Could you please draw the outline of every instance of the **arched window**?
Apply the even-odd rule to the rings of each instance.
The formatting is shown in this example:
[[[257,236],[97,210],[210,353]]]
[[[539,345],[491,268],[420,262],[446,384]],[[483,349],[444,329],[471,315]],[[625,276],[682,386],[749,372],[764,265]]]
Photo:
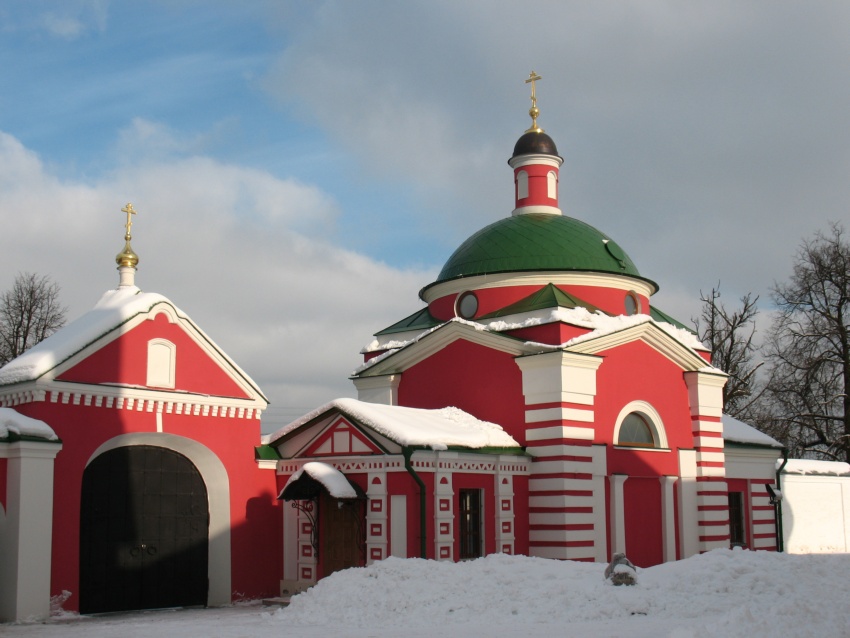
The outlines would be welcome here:
[[[175,388],[176,345],[164,339],[154,339],[148,342],[147,383],[148,387]]]
[[[623,407],[617,418],[613,436],[614,445],[622,447],[655,448],[664,450],[668,448],[668,444],[665,429],[659,414],[651,405],[643,401],[634,401]]]
[[[630,316],[637,314],[641,312],[641,306],[640,299],[634,291],[630,291],[625,295],[624,304],[626,314]]]
[[[528,181],[528,175],[526,171],[521,171],[517,173],[517,200],[527,198],[529,194]]]
[[[627,415],[620,427],[617,444],[621,446],[651,447],[655,447],[655,443],[651,429],[646,420],[641,414],[635,412]]]
[[[553,199],[557,199],[557,177],[555,171],[549,171],[547,176],[548,198]]]

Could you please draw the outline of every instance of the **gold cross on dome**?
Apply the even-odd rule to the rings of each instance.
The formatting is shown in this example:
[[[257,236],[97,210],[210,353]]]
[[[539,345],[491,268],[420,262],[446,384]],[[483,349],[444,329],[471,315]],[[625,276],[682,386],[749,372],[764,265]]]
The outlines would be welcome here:
[[[136,215],[137,213],[132,204],[133,203],[127,203],[125,207],[120,210],[127,214],[127,220],[125,226],[126,230],[126,234],[129,238],[130,234],[132,225],[132,215]]]
[[[531,99],[532,105],[529,110],[529,114],[532,119],[532,126],[525,132],[536,132],[541,133],[544,131],[537,125],[537,119],[539,115],[539,110],[537,106],[536,89],[535,82],[543,78],[533,71],[529,74],[529,78],[524,81],[531,84]]]
[[[533,71],[529,74],[529,78],[525,80],[525,83],[531,83],[531,96],[532,106],[536,108],[536,99],[535,82],[543,78]]]

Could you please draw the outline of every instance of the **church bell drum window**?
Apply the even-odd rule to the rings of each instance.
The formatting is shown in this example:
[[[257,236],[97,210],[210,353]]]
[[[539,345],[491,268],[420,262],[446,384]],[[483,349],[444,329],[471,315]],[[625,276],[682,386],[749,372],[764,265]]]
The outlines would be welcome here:
[[[479,306],[479,302],[477,297],[473,291],[467,291],[459,296],[456,303],[456,315],[464,319],[472,319],[477,313]]]

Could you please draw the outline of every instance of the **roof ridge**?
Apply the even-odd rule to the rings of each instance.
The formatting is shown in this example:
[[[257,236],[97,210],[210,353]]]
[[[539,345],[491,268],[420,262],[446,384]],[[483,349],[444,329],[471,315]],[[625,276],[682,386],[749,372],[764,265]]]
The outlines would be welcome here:
[[[558,307],[571,309],[582,307],[592,313],[599,312],[607,315],[610,314],[570,293],[563,290],[550,282],[530,295],[501,309],[476,318],[476,321],[495,318],[537,310]]]

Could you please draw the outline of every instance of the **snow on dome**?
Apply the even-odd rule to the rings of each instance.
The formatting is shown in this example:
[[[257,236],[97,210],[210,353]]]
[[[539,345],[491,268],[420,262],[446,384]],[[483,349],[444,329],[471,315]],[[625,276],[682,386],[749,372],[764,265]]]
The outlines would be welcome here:
[[[330,496],[340,499],[353,499],[358,497],[357,493],[343,473],[327,464],[319,462],[308,462],[299,470],[292,474],[281,493],[281,496],[288,486],[299,479],[305,472],[311,477],[320,483],[327,489]]]
[[[759,445],[777,448],[783,448],[782,444],[766,434],[741,421],[738,420],[726,414],[722,414],[723,436],[724,440],[729,442]]]
[[[270,435],[263,437],[263,444],[270,444],[292,431],[327,412],[335,409],[402,446],[421,446],[443,451],[451,445],[476,449],[487,447],[515,448],[519,451],[520,445],[502,429],[499,425],[478,419],[454,406],[434,410],[370,403],[348,398],[340,398],[323,405]]]
[[[89,344],[101,337],[137,314],[148,311],[157,303],[168,303],[182,317],[186,316],[164,296],[154,293],[145,293],[135,286],[130,286],[107,291],[92,309],[10,362],[0,369],[0,385],[12,384],[36,379],[67,359]]]
[[[58,438],[54,431],[44,422],[21,414],[10,408],[0,408],[0,439],[8,438],[12,434],[19,436],[23,436],[39,438],[55,442]]]
[[[784,474],[807,475],[838,476],[850,476],[850,464],[845,462],[804,459],[789,459],[782,470]],[[777,461],[777,468],[780,467],[783,461],[781,459]]]

